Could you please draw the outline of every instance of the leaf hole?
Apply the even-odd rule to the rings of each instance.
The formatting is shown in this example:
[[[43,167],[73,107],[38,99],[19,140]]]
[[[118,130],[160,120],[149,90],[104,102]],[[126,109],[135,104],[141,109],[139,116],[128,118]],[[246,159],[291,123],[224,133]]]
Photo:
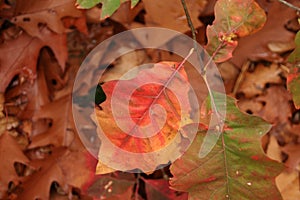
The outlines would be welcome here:
[[[247,113],[251,115],[254,113],[249,109],[247,109],[246,112]]]
[[[18,162],[15,162],[14,165],[15,170],[16,174],[20,177],[23,177],[25,173],[25,171],[27,167],[27,166],[22,163]]]
[[[30,18],[28,17],[24,17],[23,20],[23,22],[30,22]]]
[[[52,79],[51,81],[52,85],[56,86],[57,84],[57,80],[56,79]]]
[[[142,10],[138,13],[134,19],[134,21],[142,24],[145,24],[145,16],[146,12],[144,9]]]

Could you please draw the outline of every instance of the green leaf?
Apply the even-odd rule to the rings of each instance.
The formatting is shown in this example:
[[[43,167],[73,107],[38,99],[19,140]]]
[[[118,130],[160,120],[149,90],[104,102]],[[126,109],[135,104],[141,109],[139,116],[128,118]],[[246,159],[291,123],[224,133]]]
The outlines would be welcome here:
[[[206,47],[207,52],[211,55],[215,54],[214,58],[215,62],[223,62],[228,59],[232,57],[232,53],[236,47],[238,42],[234,40],[238,37],[244,37],[257,31],[262,28],[266,20],[266,15],[263,9],[253,0],[219,0],[215,5],[215,19],[212,25],[207,27],[207,31],[208,43]]]
[[[295,107],[298,109],[300,109],[300,70],[296,68],[294,68],[294,72],[289,74],[287,78],[287,86],[289,91],[291,92]]]
[[[91,8],[95,6],[102,1],[100,0],[77,0],[76,3],[76,4],[80,6],[77,6],[80,8],[87,9]]]
[[[101,18],[102,19],[109,17],[120,7],[121,3],[125,2],[127,0],[77,0],[76,2],[79,6],[77,7],[87,9],[91,8],[95,6],[99,3],[102,3],[102,7]],[[131,7],[133,8],[139,1],[140,0],[131,0]]]
[[[294,50],[289,56],[287,61],[291,63],[295,63],[300,61],[300,32],[299,30],[295,37],[295,42],[296,46]]]
[[[287,77],[287,87],[290,92],[291,92],[293,98],[294,104],[297,109],[300,109],[300,64],[299,66],[300,58],[300,32],[299,30],[295,37],[295,44],[296,46],[294,50],[289,56],[287,60],[289,62],[293,64],[294,65],[291,70]]]
[[[189,199],[205,200],[210,199],[216,199],[247,200],[251,199],[260,200],[276,200],[281,199],[281,195],[275,186],[274,179],[279,174],[282,169],[282,165],[266,157],[261,147],[260,140],[262,135],[268,131],[271,126],[261,119],[257,117],[251,116],[240,112],[236,106],[233,98],[227,97],[227,112],[224,130],[218,140],[217,144],[207,156],[201,159],[199,157],[199,150],[205,136],[206,132],[204,128],[200,128],[198,134],[193,143],[185,154],[171,165],[171,172],[174,176],[170,181],[171,188],[180,191],[189,192]]]

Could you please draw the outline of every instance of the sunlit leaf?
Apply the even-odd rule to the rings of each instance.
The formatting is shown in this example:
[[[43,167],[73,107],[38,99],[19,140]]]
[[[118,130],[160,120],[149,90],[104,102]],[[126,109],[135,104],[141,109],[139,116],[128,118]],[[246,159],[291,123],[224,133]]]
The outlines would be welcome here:
[[[217,62],[223,62],[228,59],[232,57],[232,53],[236,47],[238,43],[235,39],[239,37],[244,37],[257,31],[262,28],[266,20],[266,15],[263,9],[261,9],[257,3],[253,0],[218,0],[215,6],[215,19],[212,25],[207,27],[207,33],[208,41],[206,49],[210,55],[215,55],[214,60]]]
[[[109,17],[120,7],[121,3],[122,3],[128,0],[77,0],[77,2],[76,2],[79,8],[81,8],[88,9],[93,7],[100,3],[102,4],[102,8],[101,17],[102,19],[108,17]],[[131,0],[131,7],[134,7],[140,1],[138,0]]]
[[[227,114],[225,122],[225,128],[215,147],[205,158],[200,159],[198,156],[199,150],[207,131],[201,127],[194,142],[185,154],[171,165],[171,172],[174,177],[170,180],[171,188],[181,191],[189,192],[189,199],[247,199],[265,200],[282,199],[274,183],[275,176],[281,171],[281,165],[278,163],[269,159],[264,153],[261,147],[260,140],[262,135],[270,129],[271,126],[258,117],[250,116],[239,111],[235,104],[235,100],[227,97]]]
[[[300,109],[300,69],[298,68],[294,68],[293,71],[295,72],[290,73],[287,78],[287,85],[288,89],[291,93],[293,98],[294,104],[297,109]]]
[[[167,146],[175,141],[179,142],[178,134],[183,126],[192,122],[191,115],[191,108],[189,96],[190,88],[185,70],[182,66],[177,72],[177,68],[181,65],[171,62],[157,63],[152,67],[140,70],[135,78],[128,80],[118,80],[110,81],[102,85],[103,90],[107,96],[107,100],[100,105],[102,109],[96,109],[96,117],[104,135],[117,147],[129,152],[141,154],[137,160],[131,159],[127,171],[130,167],[138,165],[143,157],[143,153],[147,153],[157,151]],[[113,153],[119,154],[107,146],[105,141],[100,147],[99,156],[99,164],[104,155],[112,154],[110,163],[118,162]],[[160,156],[157,161],[144,159],[143,161],[145,166],[152,166],[151,169],[154,170],[157,164],[164,164],[169,161],[169,157]],[[168,152],[171,154],[181,150],[174,147],[174,152]],[[99,136],[102,141],[103,139],[101,132]],[[97,173],[102,173],[100,169]]]

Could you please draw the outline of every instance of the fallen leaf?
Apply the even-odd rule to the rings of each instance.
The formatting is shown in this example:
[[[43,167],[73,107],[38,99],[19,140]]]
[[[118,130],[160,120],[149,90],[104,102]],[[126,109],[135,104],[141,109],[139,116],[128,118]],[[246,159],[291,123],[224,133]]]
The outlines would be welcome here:
[[[241,38],[238,40],[239,44],[233,53],[233,57],[230,61],[237,66],[241,68],[244,63],[248,60],[257,61],[262,60],[266,60],[272,62],[279,62],[283,61],[282,57],[276,53],[272,52],[268,47],[268,44],[276,42],[285,43],[289,43],[294,40],[294,33],[290,31],[286,28],[287,23],[292,19],[296,18],[296,12],[292,9],[278,1],[258,0],[257,1],[264,9],[268,14],[267,20],[265,24],[260,31],[257,32],[244,38]],[[298,6],[300,5],[298,0],[292,0],[288,2]]]
[[[71,143],[74,138],[74,133],[70,129],[70,124],[69,119],[70,121],[71,103],[71,97],[72,96],[68,95],[64,97],[54,101],[48,104],[41,106],[41,108],[34,113],[33,120],[34,122],[40,119],[50,119],[51,121],[46,132],[35,135],[33,135],[31,139],[32,141],[28,148],[32,149],[37,147],[50,145],[59,146],[67,146]]]
[[[32,0],[26,1],[18,0],[16,3],[15,13],[18,15],[10,20],[13,22],[13,23],[21,27],[30,35],[34,37],[38,37],[41,39],[44,37],[40,30],[42,25],[46,25],[50,29],[56,33],[61,34],[66,32],[66,28],[65,28],[61,19],[64,17],[73,17],[78,18],[82,16],[82,12],[75,7],[75,0],[52,0],[38,1]]]
[[[0,169],[0,198],[3,199],[6,197],[9,184],[12,180],[17,186],[19,178],[14,167],[15,163],[21,163],[25,165],[29,165],[29,159],[25,156],[17,143],[14,138],[7,133],[5,133],[0,136],[0,158],[1,162]]]
[[[300,55],[299,57],[300,53],[300,31],[298,32],[297,33],[295,37],[295,41],[294,42],[296,46],[292,53],[289,56],[287,60],[288,62],[292,63],[296,63],[300,61]]]
[[[272,84],[278,84],[283,82],[282,78],[280,76],[283,72],[283,71],[278,64],[273,63],[269,66],[266,66],[262,64],[258,64],[253,72],[249,72],[249,71],[245,73],[245,77],[237,92],[240,93],[244,94],[246,98],[254,97],[255,96],[263,93],[265,89],[267,83]]]
[[[158,0],[143,0],[144,7],[146,12],[145,16],[145,20],[146,26],[153,27],[153,26],[158,27],[156,26],[170,29],[184,33],[190,30],[187,21],[182,5],[180,0],[173,0],[171,4]],[[198,17],[203,10],[207,2],[206,0],[191,0],[186,2],[193,24],[196,28],[202,25],[198,18]],[[163,18],[162,16],[163,13]]]
[[[150,179],[143,179],[143,180],[145,183],[147,199],[163,200],[187,200],[188,196],[187,193],[184,193],[172,190],[169,187],[168,181],[163,179],[152,180]]]
[[[95,199],[105,199],[109,200],[122,199],[131,199],[131,198],[133,194],[133,189],[135,182],[135,180],[122,179],[121,177],[100,176],[100,177],[95,180],[88,188],[86,192],[88,194],[94,198]]]
[[[206,132],[202,127],[200,129],[193,143],[185,154],[171,165],[171,172],[173,176],[170,181],[171,188],[180,191],[189,192],[189,199],[195,199],[260,199],[265,200],[282,199],[274,183],[275,176],[282,170],[282,165],[268,158],[264,153],[261,147],[260,140],[261,136],[270,129],[270,125],[260,118],[247,115],[239,111],[236,107],[234,99],[227,97],[227,114],[225,122],[225,129],[218,140],[217,144],[207,156],[201,159],[199,157],[199,151]]]
[[[283,86],[273,86],[266,89],[266,91],[261,95],[255,98],[247,99],[242,99],[237,102],[241,110],[250,114],[253,114],[262,118],[272,124],[283,123],[288,122],[292,115],[292,112],[290,104],[291,96]]]
[[[62,147],[58,148],[54,149],[50,155],[44,159],[32,161],[32,164],[38,169],[28,180],[23,183],[23,191],[19,194],[18,199],[49,199],[51,186],[55,181],[63,189],[65,193],[69,193],[71,187],[81,188],[90,177],[93,172],[88,169],[86,165],[86,158],[88,153],[86,151],[78,152],[72,152]]]
[[[276,179],[276,184],[283,198],[283,200],[293,200],[300,199],[299,180],[299,172],[295,171],[289,172],[286,170],[280,174]]]
[[[52,32],[46,28],[43,28],[41,34],[44,36],[41,38],[33,38],[25,33],[21,34],[17,39],[8,41],[0,45],[0,53],[2,56],[0,60],[1,61],[0,70],[0,79],[3,80],[0,88],[0,92],[4,92],[6,88],[14,76],[19,74],[29,76],[33,79],[35,79],[36,73],[36,67],[37,61],[40,51],[42,47],[47,46],[53,50],[54,54],[57,60],[63,71],[65,67],[65,62],[67,59],[67,47],[62,44],[66,44],[66,35],[56,34]]]
[[[253,33],[261,29],[266,21],[266,15],[263,9],[253,0],[239,1],[241,0],[220,0],[216,2],[214,11],[215,17],[213,24],[207,27],[207,35],[208,41],[206,47],[207,52],[214,57],[215,62],[224,62],[232,57],[232,53],[239,43],[236,40],[237,37],[244,37]]]

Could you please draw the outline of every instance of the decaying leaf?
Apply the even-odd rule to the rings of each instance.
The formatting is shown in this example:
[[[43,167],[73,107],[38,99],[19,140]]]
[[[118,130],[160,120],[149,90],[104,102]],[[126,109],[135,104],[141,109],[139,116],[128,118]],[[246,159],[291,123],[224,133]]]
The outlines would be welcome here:
[[[193,143],[185,154],[171,165],[171,172],[174,177],[170,179],[171,188],[176,190],[189,192],[189,199],[257,199],[266,200],[281,199],[280,194],[276,188],[274,182],[275,176],[278,175],[282,168],[281,164],[271,160],[264,153],[261,147],[260,140],[261,136],[270,129],[270,125],[259,118],[250,116],[243,113],[238,110],[235,104],[235,100],[227,97],[227,114],[225,122],[225,128],[216,145],[208,155],[202,159],[199,158],[199,152],[206,130],[200,129]]]
[[[245,73],[245,77],[243,81],[238,90],[238,93],[241,93],[245,95],[245,97],[249,98],[263,93],[267,84],[275,84],[282,83],[283,81],[280,75],[284,72],[283,71],[278,64],[273,63],[269,66],[266,66],[262,64],[258,64],[253,72],[249,72],[249,71]]]
[[[0,54],[2,55],[0,59],[0,80],[2,80],[0,87],[0,92],[4,92],[6,88],[14,76],[19,74],[23,76],[27,76],[31,79],[35,79],[36,73],[36,69],[37,61],[40,51],[42,47],[47,46],[53,50],[54,54],[57,59],[59,64],[64,71],[65,66],[65,62],[67,58],[66,35],[62,34],[56,34],[44,27],[40,33],[44,36],[40,38],[33,38],[28,35],[24,33],[14,40],[7,41],[0,45]]]
[[[86,158],[88,153],[84,151],[80,152],[72,152],[62,147],[53,150],[53,152],[47,157],[41,160],[34,160],[32,163],[38,170],[26,181],[23,184],[24,189],[18,197],[21,199],[49,199],[51,185],[55,182],[63,189],[66,194],[69,194],[71,186],[79,188],[82,187],[89,178],[92,172],[87,168],[86,163]]]
[[[276,184],[278,188],[281,193],[284,200],[291,200],[300,199],[299,180],[299,172],[295,171],[290,172],[287,170],[286,170],[280,174],[276,179]]]
[[[17,162],[21,163],[25,165],[29,165],[29,159],[25,156],[17,143],[14,138],[7,133],[5,133],[0,136],[0,158],[1,162],[0,169],[0,197],[1,199],[5,199],[9,184],[12,180],[16,185],[19,178],[15,169],[14,164]]]
[[[213,25],[207,26],[207,34],[208,42],[206,48],[207,52],[212,56],[214,55],[215,62],[223,62],[228,59],[232,57],[232,53],[237,46],[238,42],[236,40],[237,37],[244,37],[257,31],[262,28],[266,20],[266,15],[263,9],[253,0],[247,0],[243,1],[237,0],[219,0],[215,5],[215,19]]]
[[[186,200],[188,197],[187,193],[179,192],[172,190],[169,188],[169,184],[167,180],[161,179],[156,180],[146,179],[142,179],[144,180],[146,189],[147,199],[152,200],[152,199],[159,200]]]
[[[288,22],[297,17],[296,12],[292,9],[278,1],[256,0],[262,7],[267,13],[267,20],[265,24],[260,31],[238,40],[239,44],[235,51],[233,52],[233,56],[231,60],[236,66],[241,67],[249,59],[253,61],[266,60],[272,62],[282,62],[283,58],[277,53],[271,51],[269,47],[270,44],[275,43],[290,44],[294,39],[294,33],[287,28]],[[296,6],[300,5],[298,0],[290,0],[289,2]]]
[[[147,26],[155,26],[167,28],[181,32],[185,32],[189,31],[187,20],[183,9],[180,0],[174,0],[169,4],[164,1],[156,0],[142,0],[146,11],[145,18],[145,22]],[[201,26],[201,23],[198,19],[198,17],[203,10],[207,2],[206,0],[190,0],[186,1],[194,26],[197,27]],[[163,18],[162,14],[163,12]]]
[[[66,32],[66,28],[65,28],[61,19],[64,17],[81,17],[82,15],[81,11],[77,9],[74,4],[74,0],[54,0],[38,1],[32,0],[26,1],[18,0],[16,3],[16,7],[15,12],[17,16],[10,20],[15,24],[23,28],[29,35],[38,37],[42,39],[43,35],[41,32],[41,26],[46,25],[50,29],[56,33],[62,33]]]

